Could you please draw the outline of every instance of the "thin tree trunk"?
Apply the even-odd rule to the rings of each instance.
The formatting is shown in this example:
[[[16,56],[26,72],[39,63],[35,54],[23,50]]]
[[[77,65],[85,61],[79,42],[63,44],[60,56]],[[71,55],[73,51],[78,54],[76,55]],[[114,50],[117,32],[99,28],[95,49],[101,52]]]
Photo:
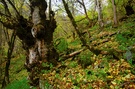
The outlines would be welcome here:
[[[9,40],[8,43],[9,49],[8,47],[7,59],[6,63],[5,72],[4,78],[2,84],[3,89],[8,83],[9,85],[10,80],[9,82],[9,70],[11,58],[13,52],[15,40],[16,38],[16,31],[14,29],[14,32],[12,34],[11,39],[6,39]]]
[[[72,15],[71,11],[69,9],[68,4],[64,1],[66,0],[62,0],[66,11],[68,15],[68,16],[70,19],[72,23],[72,24],[74,27],[83,45],[86,45],[86,43],[83,37],[80,32],[76,23],[73,16]]]
[[[84,3],[84,0],[81,1],[83,2],[81,2],[78,0],[77,1],[83,6],[86,17],[86,18],[89,22],[89,27],[93,26],[92,25],[92,22],[89,17],[87,13],[87,10]],[[87,32],[89,39],[90,37],[90,33],[87,28]]]
[[[2,76],[2,66],[1,68],[2,62],[2,24],[0,22],[0,76]],[[2,81],[2,77],[0,77],[0,84]]]
[[[90,51],[97,55],[101,52],[100,50],[96,49],[95,49],[92,47],[88,45],[87,44],[85,39],[81,34],[77,25],[70,11],[66,2],[64,1],[66,0],[62,0],[64,5],[64,7],[67,13],[69,18],[70,18],[71,22],[75,29],[75,30],[77,33],[79,37],[81,42],[83,43],[81,44],[90,50]]]
[[[76,0],[71,0],[72,8],[72,15],[75,16],[75,3],[74,5],[75,1]],[[74,40],[76,35],[74,29],[72,30],[73,38]]]
[[[0,51],[2,47],[2,24],[0,22]]]
[[[117,16],[116,7],[115,0],[112,0],[113,11],[114,19],[114,24],[116,27],[118,23],[117,20]]]
[[[103,22],[102,7],[101,6],[101,0],[96,0],[97,7],[98,11],[98,20],[100,28],[101,29],[102,29],[104,25]]]

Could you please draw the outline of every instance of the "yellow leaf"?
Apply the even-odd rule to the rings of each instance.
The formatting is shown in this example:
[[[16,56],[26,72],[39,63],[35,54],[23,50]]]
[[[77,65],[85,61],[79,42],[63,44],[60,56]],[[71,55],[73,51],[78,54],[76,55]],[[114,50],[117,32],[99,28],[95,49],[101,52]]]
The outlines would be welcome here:
[[[65,77],[61,80],[65,81],[67,79]]]
[[[125,77],[121,77],[123,78],[121,79],[125,81],[126,80]]]
[[[114,85],[118,84],[114,81],[110,82]]]
[[[126,78],[130,78],[130,74],[129,74],[124,77]]]
[[[114,86],[112,85],[111,84],[110,89],[114,89]]]
[[[112,76],[107,76],[108,79],[112,79],[114,77]]]

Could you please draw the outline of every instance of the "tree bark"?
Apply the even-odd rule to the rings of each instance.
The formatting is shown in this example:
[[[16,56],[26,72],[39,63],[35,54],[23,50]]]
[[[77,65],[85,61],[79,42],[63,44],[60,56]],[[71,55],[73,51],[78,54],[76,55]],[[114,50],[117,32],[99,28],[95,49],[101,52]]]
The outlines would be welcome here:
[[[117,26],[118,22],[117,21],[117,14],[116,7],[115,0],[112,0],[113,11],[114,19],[113,17],[114,21],[114,25]]]
[[[0,22],[0,51],[2,48],[2,24]]]
[[[3,57],[2,52],[2,24],[0,22],[0,76],[2,76],[2,66],[1,68],[2,62],[2,55]],[[2,77],[0,77],[0,85],[2,81]]]
[[[51,11],[50,16],[49,14],[50,19],[48,20],[46,20],[46,16],[45,13],[47,6],[47,5],[46,1],[42,0],[41,1],[37,0],[31,0],[30,2],[33,7],[32,17],[33,25],[32,29],[31,30],[33,40],[33,44],[31,45],[28,44],[27,47],[27,54],[26,61],[25,65],[28,70],[30,73],[29,75],[30,83],[32,86],[36,86],[39,85],[39,79],[40,79],[39,75],[41,71],[42,67],[42,63],[45,62],[51,62],[56,65],[57,63],[56,59],[58,59],[58,54],[54,48],[53,45],[53,34],[54,30],[56,27],[56,22],[54,18],[54,12]]]
[[[103,20],[102,9],[101,4],[101,0],[95,0],[98,12],[98,20],[100,28],[102,29],[104,25]]]

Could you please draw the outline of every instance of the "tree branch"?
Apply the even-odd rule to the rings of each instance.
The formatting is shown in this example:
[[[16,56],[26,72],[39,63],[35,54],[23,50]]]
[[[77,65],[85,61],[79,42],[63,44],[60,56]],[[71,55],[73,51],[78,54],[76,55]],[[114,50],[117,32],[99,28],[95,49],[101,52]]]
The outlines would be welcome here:
[[[76,1],[83,6],[84,4],[84,3],[78,0]]]
[[[88,48],[85,48],[78,50],[71,53],[67,55],[62,56],[62,57],[61,61],[66,60],[64,59],[70,58],[81,53],[81,52],[86,50]]]

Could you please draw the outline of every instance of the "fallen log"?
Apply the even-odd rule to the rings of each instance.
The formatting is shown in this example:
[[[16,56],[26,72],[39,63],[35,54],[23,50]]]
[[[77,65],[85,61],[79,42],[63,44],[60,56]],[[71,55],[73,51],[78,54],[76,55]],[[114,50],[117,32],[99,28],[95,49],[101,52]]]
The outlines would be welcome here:
[[[63,61],[76,55],[80,54],[81,52],[86,50],[88,48],[82,48],[82,49],[75,51],[67,55],[65,55],[61,56],[61,60],[59,61]]]

